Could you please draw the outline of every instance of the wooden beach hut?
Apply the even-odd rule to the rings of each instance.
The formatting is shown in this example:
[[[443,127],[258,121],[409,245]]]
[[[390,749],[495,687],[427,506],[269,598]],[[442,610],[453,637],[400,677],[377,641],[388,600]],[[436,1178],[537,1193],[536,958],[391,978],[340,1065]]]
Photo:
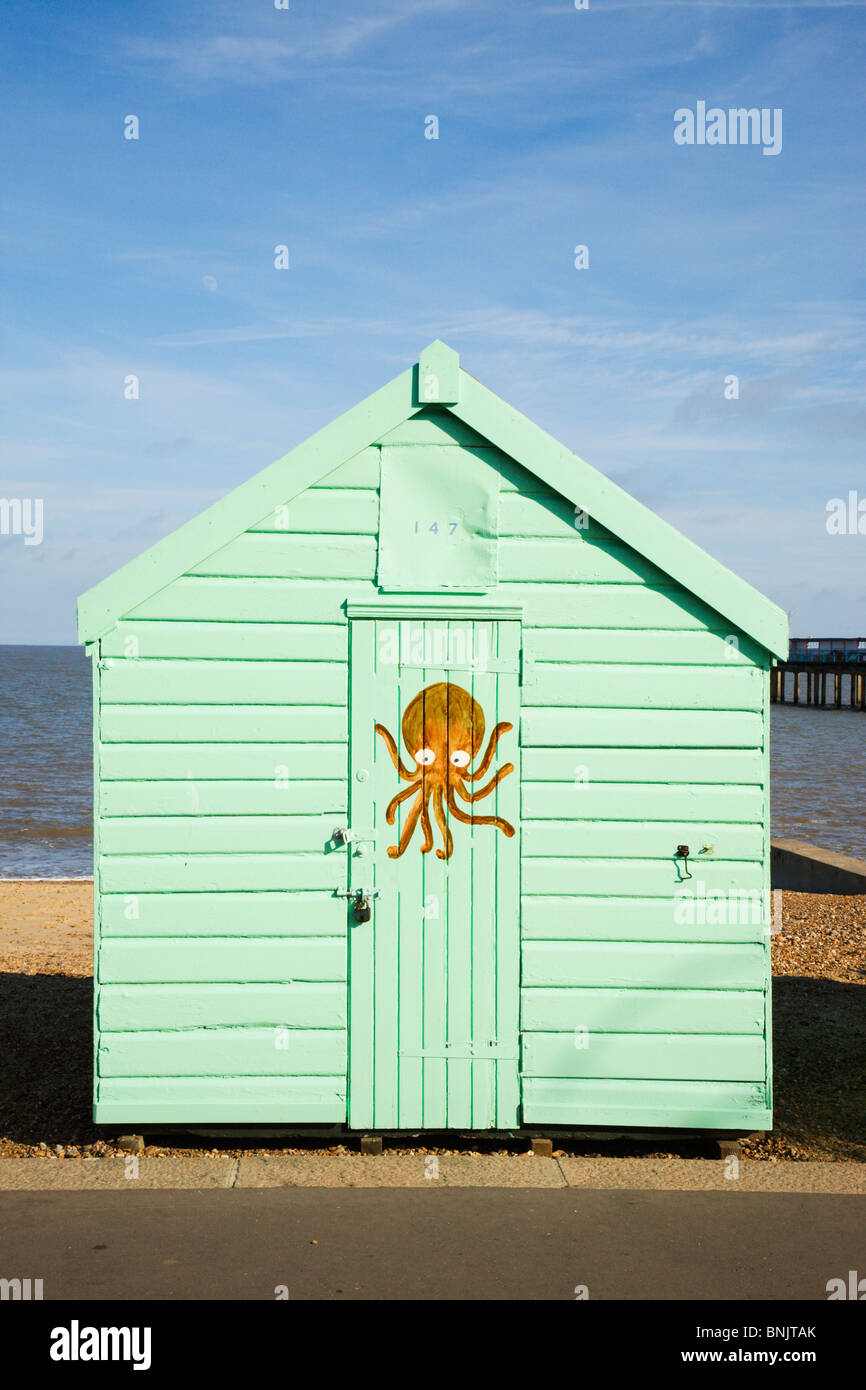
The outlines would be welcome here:
[[[652,1128],[750,1132],[771,1125],[768,706],[769,667],[788,650],[783,612],[461,369],[455,351],[436,341],[401,375],[80,598],[80,634],[93,659],[95,775],[95,1120],[110,1125],[338,1127],[366,1131]]]

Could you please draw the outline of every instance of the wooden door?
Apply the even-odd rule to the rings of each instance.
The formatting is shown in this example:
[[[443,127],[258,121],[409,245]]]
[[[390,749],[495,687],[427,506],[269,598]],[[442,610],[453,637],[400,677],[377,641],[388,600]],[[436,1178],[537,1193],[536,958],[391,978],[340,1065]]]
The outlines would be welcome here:
[[[518,1123],[519,1093],[518,1068],[520,840],[519,691],[520,623],[516,621],[362,619],[351,621],[351,888],[372,891],[370,922],[356,923],[350,910],[350,1125],[354,1128],[508,1128]]]

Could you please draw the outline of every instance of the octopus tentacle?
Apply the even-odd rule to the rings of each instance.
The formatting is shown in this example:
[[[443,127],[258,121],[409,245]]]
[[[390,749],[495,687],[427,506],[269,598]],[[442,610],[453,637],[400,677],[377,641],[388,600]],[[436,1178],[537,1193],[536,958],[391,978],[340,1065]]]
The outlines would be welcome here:
[[[411,839],[421,812],[423,803],[423,795],[419,795],[412,807],[406,819],[398,845],[387,846],[387,853],[390,858],[396,858],[401,856],[405,851]]]
[[[493,758],[499,738],[505,733],[511,730],[514,726],[509,722],[503,722],[496,725],[490,737],[487,749],[479,766],[474,772],[466,772],[462,775],[469,781],[477,780],[485,774]]]
[[[385,816],[387,824],[393,825],[397,806],[417,792],[422,792],[420,780],[416,780],[413,785],[403,789],[393,797],[386,810]]]
[[[448,825],[443,802],[443,790],[441,785],[436,785],[433,792],[434,813],[443,838],[444,850],[437,849],[436,853],[439,858],[445,860],[449,859],[453,850],[453,838]]]
[[[434,841],[429,812],[429,799],[433,788],[425,783],[421,790],[421,822],[424,834],[424,842],[420,849],[422,854],[428,853],[433,847]]]
[[[449,785],[446,795],[448,807],[457,820],[470,825],[494,825],[503,831],[508,838],[512,837],[515,833],[514,828],[510,823],[499,817],[493,816],[471,816],[464,813],[457,805],[454,796],[453,788]]]
[[[487,786],[474,792],[468,792],[458,779],[453,780],[452,785],[460,797],[467,802],[475,802],[489,795],[495,788],[500,780],[514,770],[514,765],[509,763],[500,768]]]
[[[416,781],[419,773],[409,771],[403,764],[395,741],[389,731],[383,725],[376,723],[375,728],[376,732],[380,734],[384,741],[394,766],[401,778],[406,781]]]

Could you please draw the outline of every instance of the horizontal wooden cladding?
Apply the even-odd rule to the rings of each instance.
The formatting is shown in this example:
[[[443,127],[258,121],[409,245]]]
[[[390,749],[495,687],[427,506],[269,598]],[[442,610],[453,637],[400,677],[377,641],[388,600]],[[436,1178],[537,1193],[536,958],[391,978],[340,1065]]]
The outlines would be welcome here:
[[[585,793],[591,785],[610,783],[649,784],[719,784],[758,785],[764,782],[765,774],[761,749],[658,749],[564,746],[524,748],[522,755],[523,776],[526,783],[569,782]]]
[[[379,501],[377,488],[322,487],[309,490],[292,499],[289,503],[276,509],[249,530],[253,533],[291,533],[375,535],[378,529]]]
[[[547,538],[543,539],[503,538],[499,541],[499,572],[503,581],[521,582],[646,583],[665,583],[664,575],[653,564],[627,546],[609,542],[584,539],[578,531],[567,539]]]
[[[763,707],[763,673],[752,667],[730,668],[716,667],[712,669],[650,665],[607,665],[538,662],[532,665],[522,693],[524,706],[559,706],[640,709],[684,710],[691,709],[719,711],[737,710],[758,711]]]
[[[575,539],[589,543],[612,538],[609,532],[590,519],[581,526],[575,525],[578,515],[574,506],[565,498],[549,490],[529,494],[503,488],[500,497],[500,516],[499,533],[501,537],[556,538],[564,540]],[[539,489],[545,486],[536,478],[534,482]],[[531,481],[531,474],[525,477]]]
[[[109,660],[101,673],[101,696],[103,705],[126,704],[188,705],[342,705],[346,702],[347,670],[345,662],[271,662],[171,660]]]
[[[333,808],[330,816],[296,815],[222,815],[202,814],[139,816],[99,819],[99,839],[102,856],[148,854],[182,855],[189,854],[280,854],[293,853],[310,854],[331,852],[345,854],[334,845],[331,838],[337,809]]]
[[[602,820],[680,820],[700,822],[762,823],[764,803],[764,789],[758,786],[686,785],[674,785],[651,782],[602,782],[591,780],[591,768],[587,764],[573,763],[575,776],[573,781],[523,781],[521,789],[521,812],[525,819]]]
[[[345,812],[347,804],[346,780],[250,781],[238,780],[216,781],[190,779],[142,781],[110,781],[100,784],[100,806],[103,817],[232,817],[311,817],[323,813]]]
[[[682,879],[682,869],[669,858],[638,859],[617,857],[589,858],[540,857],[525,859],[522,871],[522,892],[528,895],[611,895],[645,897],[668,897],[673,902],[674,892],[694,889],[697,881],[703,883],[707,893],[749,892],[764,889],[762,865],[748,861],[715,861],[707,856],[698,863],[699,872],[691,883]],[[695,874],[695,864],[690,859],[690,871]]]
[[[148,620],[241,623],[344,623],[346,602],[376,602],[382,596],[372,581],[344,580],[323,581],[270,578],[223,578],[190,576],[179,578],[126,615],[126,621]],[[523,607],[525,624],[530,627],[572,628],[700,630],[719,627],[720,617],[694,596],[673,585],[582,583],[502,583],[476,602],[482,607],[492,602]]]
[[[101,710],[101,735],[104,743],[177,743],[186,745],[193,742],[258,743],[340,742],[347,738],[347,717],[345,708],[340,706],[266,705],[165,705],[130,704],[126,705],[104,705]]]
[[[681,710],[677,708],[661,710],[538,707],[523,709],[521,721],[521,742],[524,747],[552,747],[560,749],[568,745],[652,748],[656,747],[687,748],[762,748],[763,723],[761,713],[748,711]]]
[[[344,983],[306,983],[300,984],[162,984],[102,985],[98,995],[98,1026],[102,1032],[198,1028],[247,1027],[344,1029],[347,1021],[347,991]]]
[[[102,892],[123,894],[167,892],[191,893],[229,891],[278,891],[335,889],[345,887],[346,869],[346,854],[294,854],[290,853],[232,854],[158,854],[102,855],[98,864]]]
[[[199,1030],[121,1032],[101,1034],[96,1065],[100,1076],[190,1076],[333,1075],[346,1067],[346,1035],[344,1030],[293,1029],[280,1033],[274,1028],[225,1028],[210,1027]]]
[[[747,668],[751,662],[765,668],[768,659],[762,649],[744,637],[738,637],[736,648],[726,638],[731,635],[729,628],[717,631],[647,630],[620,632],[603,628],[563,627],[539,627],[525,634],[524,657],[533,662],[599,663],[621,665],[629,664],[651,664],[697,666],[710,665],[732,670]],[[713,679],[706,672],[704,679]]]
[[[433,445],[451,446],[458,444],[473,448],[484,448],[485,440],[467,425],[442,407],[434,406],[425,408],[412,415],[381,437],[377,444],[386,446]],[[500,457],[499,452],[487,444],[486,451]]]
[[[347,631],[345,626],[298,622],[244,623],[161,621],[142,620],[122,622],[101,640],[101,655],[106,658],[149,659],[169,658],[250,661],[345,661],[347,657]]]
[[[165,742],[161,743],[104,743],[100,751],[103,794],[111,781],[127,782],[153,779],[160,781],[199,779],[206,781],[254,781],[274,784],[288,779],[286,790],[320,779],[324,781],[346,780],[347,749],[343,742],[323,743],[237,743]]]
[[[763,1035],[765,1018],[764,995],[762,991],[724,991],[709,989],[649,989],[563,988],[524,988],[521,1005],[521,1028],[529,1032],[571,1032],[572,1046],[584,1045],[583,1031],[588,1030],[586,1045],[591,1048],[597,1034],[728,1034]]]
[[[347,902],[324,890],[317,892],[287,892],[273,891],[174,893],[167,892],[101,893],[101,931],[102,937],[209,937],[310,936],[345,935],[348,924]],[[208,949],[209,942],[201,942],[202,949]]]
[[[541,1032],[524,1034],[522,1050],[522,1072],[525,1077],[588,1077],[602,1079],[690,1080],[713,1081],[758,1081],[764,1078],[766,1069],[765,1047],[763,1037],[703,1035],[618,1034],[602,1033],[590,1034],[587,1047],[576,1047],[572,1033]]]
[[[645,821],[533,820],[524,818],[522,822],[522,853],[526,859],[541,857],[572,858],[599,858],[613,853],[620,859],[676,858],[676,850],[687,831],[691,840],[689,869],[696,878],[708,860],[762,860],[764,844],[764,829],[761,824],[745,825],[725,823]],[[705,844],[712,845],[712,851],[702,852]]]
[[[95,1122],[104,1124],[215,1123],[340,1123],[346,1120],[346,1074],[344,1068],[340,1074],[329,1077],[301,1076],[158,1078],[99,1079],[94,1109]]]
[[[759,892],[732,905],[725,898],[723,909],[708,911],[708,901],[693,899],[678,902],[672,897],[581,896],[578,889],[573,896],[524,896],[522,900],[521,927],[523,940],[690,942],[765,942],[768,936],[768,926],[764,919],[767,905]]]
[[[767,954],[762,946],[743,943],[714,944],[710,943],[563,942],[530,940],[522,943],[522,987],[576,987],[690,989],[764,989],[769,979]]]
[[[335,578],[372,580],[376,570],[377,545],[375,538],[367,536],[314,536],[273,533],[249,532],[240,536],[191,569],[188,573],[201,576],[275,577],[295,579]]]
[[[607,1077],[602,1080],[582,1078],[525,1079],[523,1083],[523,1121],[527,1124],[656,1126],[710,1129],[715,1128],[769,1128],[772,1122],[764,1085],[746,1082],[726,1081],[654,1081],[620,1080]]]
[[[99,953],[99,984],[243,983],[344,982],[346,978],[346,938],[312,937],[253,939],[244,937],[201,940],[192,937],[172,938],[161,937],[153,939],[110,938],[101,942]]]
[[[341,464],[320,479],[318,483],[313,485],[313,490],[330,490],[335,488],[368,489],[377,489],[379,485],[380,467],[380,450],[374,444],[362,450],[352,458]]]

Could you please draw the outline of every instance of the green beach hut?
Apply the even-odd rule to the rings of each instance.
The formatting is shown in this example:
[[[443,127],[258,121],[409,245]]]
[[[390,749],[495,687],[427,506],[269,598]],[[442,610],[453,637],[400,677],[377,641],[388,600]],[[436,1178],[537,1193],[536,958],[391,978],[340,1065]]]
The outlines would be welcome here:
[[[113,1126],[255,1126],[388,1131],[643,1128],[746,1132],[771,1126],[768,705],[769,667],[788,652],[785,613],[463,371],[453,350],[435,341],[409,370],[82,596],[79,632],[93,659],[95,728],[95,1120]]]

